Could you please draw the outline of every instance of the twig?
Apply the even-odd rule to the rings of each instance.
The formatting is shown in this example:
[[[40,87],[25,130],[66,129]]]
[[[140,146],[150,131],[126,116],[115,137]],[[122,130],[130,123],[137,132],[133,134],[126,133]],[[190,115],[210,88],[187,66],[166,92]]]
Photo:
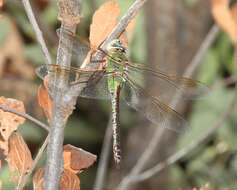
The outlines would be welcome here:
[[[35,158],[32,166],[28,172],[25,176],[23,176],[21,183],[20,182],[19,186],[18,190],[22,190],[24,187],[28,179],[32,173],[41,157],[48,143],[49,139],[49,135],[48,135],[45,140],[43,144],[39,150]]]
[[[45,62],[48,64],[52,64],[52,63],[49,52],[47,48],[46,44],[42,35],[42,34],[41,30],[40,30],[34,15],[30,4],[29,1],[30,0],[22,0],[22,2],[24,6],[26,12],[30,22],[31,23],[36,35],[37,40],[41,48],[45,58]]]
[[[234,96],[228,107],[224,113],[220,115],[219,119],[214,123],[212,127],[209,128],[209,130],[194,142],[191,143],[191,144],[174,154],[164,161],[160,163],[159,163],[154,167],[148,170],[137,176],[134,179],[133,183],[136,182],[145,180],[153,176],[169,165],[173,164],[183,157],[189,153],[195,148],[197,147],[202,143],[207,140],[210,136],[214,134],[218,128],[219,128],[226,118],[233,110],[237,102],[237,87],[235,87],[235,91]],[[235,49],[233,59],[235,64],[237,64],[237,49],[235,45]],[[218,33],[214,33],[215,35]]]
[[[204,135],[200,137],[194,142],[193,142],[186,147],[177,152],[164,161],[158,164],[152,168],[144,172],[132,179],[131,177],[130,181],[131,179],[133,183],[143,181],[155,175],[162,170],[170,165],[175,163],[182,158],[188,154],[196,148],[201,144],[207,140],[210,136],[214,134],[228,116],[233,110],[237,102],[237,88],[236,88],[234,96],[228,107],[224,113],[219,116],[217,121],[212,125]]]
[[[153,153],[160,141],[160,140],[164,133],[166,129],[163,127],[159,127],[155,132],[148,146],[129,174],[125,177],[123,179],[119,185],[117,189],[120,190],[126,190],[131,182],[133,181],[130,179],[134,179],[145,166],[145,165],[152,156]],[[191,76],[194,72],[200,63],[201,59],[207,51],[208,49],[215,39],[218,33],[216,24],[211,29],[202,43],[196,55],[186,70],[184,74],[184,76]],[[171,103],[172,107],[176,106],[180,97],[180,94],[176,94],[178,95],[175,95]]]
[[[201,62],[202,59],[205,54],[209,48],[212,43],[213,43],[217,36],[220,30],[218,26],[215,24],[214,24],[208,33],[201,45],[198,51],[187,68],[184,74],[184,76],[191,76],[195,71]]]
[[[5,106],[1,104],[0,103],[0,108],[4,110],[5,111],[13,113],[23,117],[31,121],[37,125],[38,125],[48,131],[50,130],[48,126],[36,119],[28,114],[26,114],[15,109]]]
[[[50,123],[51,130],[49,143],[47,149],[47,155],[45,171],[44,178],[44,190],[53,190],[58,189],[61,175],[63,171],[63,164],[62,149],[64,137],[64,129],[66,125],[67,120],[69,116],[72,112],[76,103],[76,96],[70,97],[65,97],[65,92],[69,90],[68,84],[68,80],[67,76],[63,75],[59,76],[55,73],[49,76],[49,86],[53,83],[58,85],[53,88],[53,110]],[[76,26],[80,20],[80,14],[81,0],[61,0],[58,5],[59,7],[59,18],[62,23],[60,33],[59,45],[57,55],[57,65],[64,66],[70,66],[72,53],[73,40],[68,33],[63,31],[66,30],[74,34],[76,29]]]
[[[109,121],[107,126],[105,135],[102,148],[100,159],[98,166],[96,177],[96,180],[93,189],[96,190],[101,190],[103,189],[104,181],[108,167],[108,161],[111,150],[112,134],[112,115]]]

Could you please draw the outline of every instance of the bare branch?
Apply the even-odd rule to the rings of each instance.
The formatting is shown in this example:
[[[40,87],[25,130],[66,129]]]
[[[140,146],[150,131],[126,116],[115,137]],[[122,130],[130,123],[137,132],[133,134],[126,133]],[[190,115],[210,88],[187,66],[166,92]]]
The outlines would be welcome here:
[[[50,88],[50,82],[58,85],[53,87],[52,94],[53,98],[53,110],[50,123],[50,138],[49,143],[47,149],[47,155],[45,171],[44,180],[44,189],[51,190],[58,189],[61,175],[63,171],[63,159],[62,154],[64,135],[64,130],[68,118],[74,108],[74,106],[76,103],[76,97],[75,96],[67,98],[68,96],[65,99],[65,92],[67,92],[69,88],[68,85],[68,77],[65,75],[60,75],[60,76],[55,73],[55,75],[49,75],[49,86]],[[68,33],[63,31],[66,30],[74,34],[76,29],[76,26],[80,20],[80,14],[81,0],[61,0],[58,5],[59,7],[59,18],[62,23],[60,33],[59,45],[57,55],[57,65],[64,66],[70,66],[72,53],[73,40]]]
[[[112,115],[109,121],[107,126],[105,135],[104,139],[101,153],[96,176],[96,179],[93,190],[102,190],[104,185],[105,177],[107,172],[108,166],[109,161],[108,161],[112,146],[111,147],[112,141]]]
[[[193,142],[186,147],[177,152],[164,161],[158,164],[152,168],[144,172],[132,179],[131,179],[133,183],[143,181],[155,175],[163,169],[169,166],[170,165],[175,163],[182,158],[188,154],[196,148],[201,144],[206,141],[209,137],[215,133],[216,131],[221,125],[225,120],[231,113],[235,107],[235,106],[237,102],[237,90],[236,88],[234,96],[228,107],[225,112],[220,115],[217,120],[207,131],[204,135],[199,138],[194,142]]]
[[[237,88],[236,86],[234,96],[228,107],[225,112],[220,115],[215,123],[208,129],[206,133],[197,140],[186,147],[182,149],[168,158],[164,161],[158,164],[152,168],[135,177],[133,183],[145,180],[153,176],[169,165],[173,164],[183,157],[190,153],[194,148],[196,148],[202,143],[207,140],[210,136],[214,134],[224,121],[231,113],[235,107],[235,106],[237,102]],[[215,25],[214,25],[207,36],[206,41],[204,40],[205,43],[201,45],[200,51],[203,53],[198,52],[194,59],[196,58],[197,60],[192,62],[193,64],[197,65],[196,61],[199,60],[200,62],[202,58],[197,58],[199,54],[200,57],[203,54],[207,51],[210,44],[215,39],[212,35],[216,36],[218,34],[219,28]],[[237,63],[237,49],[235,45],[234,57],[233,61],[236,65]],[[191,68],[190,70],[190,74],[191,73],[195,70],[191,72]]]
[[[129,185],[133,181],[130,179],[135,179],[138,175],[144,168],[146,164],[152,156],[151,156],[159,143],[166,129],[163,127],[159,127],[155,132],[148,146],[139,159],[136,164],[131,171],[121,182],[117,189],[120,190],[124,190],[128,189]],[[216,25],[214,25],[211,29],[202,43],[196,55],[184,73],[184,76],[190,77],[194,72],[197,68],[201,62],[200,63],[201,59],[207,51],[210,46],[214,41],[218,33],[218,29]],[[171,105],[174,109],[177,105],[178,101],[180,98],[180,94],[176,94],[173,98]]]
[[[49,131],[49,127],[43,123],[33,117],[29,115],[14,109],[0,104],[0,108],[4,110],[5,111],[13,113],[23,117],[31,121],[37,125],[38,125],[43,128],[47,130],[48,131]]]
[[[29,1],[30,0],[22,0],[22,2],[24,6],[26,12],[30,22],[32,25],[33,29],[34,29],[37,40],[41,48],[45,58],[45,62],[48,64],[52,64],[52,63],[49,52],[47,48],[46,44],[42,35],[42,34],[41,30],[40,30],[34,15],[30,4]]]

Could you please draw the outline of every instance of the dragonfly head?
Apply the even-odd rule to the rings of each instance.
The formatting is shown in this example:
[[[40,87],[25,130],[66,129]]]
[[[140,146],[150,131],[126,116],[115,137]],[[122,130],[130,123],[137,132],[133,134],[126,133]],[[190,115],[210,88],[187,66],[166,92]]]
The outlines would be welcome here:
[[[107,51],[112,54],[117,53],[121,53],[125,54],[127,51],[123,44],[121,40],[117,39],[115,39],[111,41],[107,46]]]

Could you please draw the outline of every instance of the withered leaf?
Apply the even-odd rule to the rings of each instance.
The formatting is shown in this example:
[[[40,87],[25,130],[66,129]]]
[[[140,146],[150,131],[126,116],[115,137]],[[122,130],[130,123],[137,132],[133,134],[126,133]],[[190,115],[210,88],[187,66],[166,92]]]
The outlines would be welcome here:
[[[72,172],[66,169],[65,169],[61,177],[59,189],[62,190],[68,189],[73,190],[80,190],[80,180],[77,175],[76,175]]]
[[[8,153],[8,140],[11,135],[13,131],[16,131],[19,125],[24,123],[25,120],[26,119],[13,113],[7,112],[1,109],[0,110],[0,137],[1,135],[0,143],[0,147],[4,152],[5,155],[9,154]],[[0,104],[17,110],[18,111],[25,113],[25,110],[23,102],[14,99],[8,98],[6,98],[2,96],[1,98],[0,96]]]
[[[237,43],[237,28],[236,23],[229,7],[229,4],[230,0],[212,0],[212,13],[215,20],[218,24],[230,37],[234,43]]]
[[[44,176],[44,168],[39,168],[41,169],[38,169],[36,173],[34,175],[33,180],[33,184],[34,190],[43,190]]]
[[[9,154],[8,154],[6,159],[8,163],[9,167],[11,171],[12,180],[14,180],[18,179],[19,176],[21,176],[27,172],[32,166],[33,162],[31,154],[27,145],[21,135],[17,132],[15,132],[9,139]]]
[[[76,175],[70,171],[65,169],[62,174],[59,187],[59,190],[64,190],[68,189],[73,190],[80,190],[80,181],[77,175]],[[35,174],[33,178],[33,180],[34,190],[43,190],[44,178],[44,168],[40,168]]]
[[[117,20],[120,14],[120,9],[117,3],[113,2],[114,1],[110,1],[105,3],[94,13],[92,20],[92,23],[90,27],[90,35],[89,40],[90,38],[91,49],[92,49],[96,50],[111,32],[116,25],[117,24]]]
[[[80,148],[75,147],[71,145],[64,145],[63,149],[64,167],[64,168],[69,170],[74,173],[81,173],[83,170],[84,169],[89,167],[96,161],[97,157],[97,156],[84,150]]]
[[[52,114],[52,109],[53,103],[47,90],[43,89],[42,85],[41,84],[38,90],[38,100],[39,104],[43,109],[46,116],[48,120],[48,123],[50,123],[50,119]]]

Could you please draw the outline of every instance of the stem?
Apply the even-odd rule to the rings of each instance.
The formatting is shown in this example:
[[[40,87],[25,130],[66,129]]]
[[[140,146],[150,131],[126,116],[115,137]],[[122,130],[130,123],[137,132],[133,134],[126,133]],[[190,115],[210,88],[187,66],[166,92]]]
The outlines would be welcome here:
[[[111,117],[109,121],[107,126],[103,143],[102,150],[100,156],[100,158],[96,175],[96,180],[93,189],[96,190],[102,190],[103,188],[104,183],[106,174],[108,169],[109,156],[111,151],[112,135],[112,114]]]
[[[42,35],[42,34],[41,30],[40,30],[36,20],[30,4],[29,1],[30,0],[22,0],[22,2],[24,6],[26,12],[30,22],[31,23],[36,35],[37,40],[39,44],[44,55],[45,61],[48,64],[52,64],[52,63],[49,52],[47,48],[46,44]]]
[[[68,103],[68,98],[64,99],[65,92],[69,89],[68,86],[68,80],[67,76],[63,75],[58,76],[56,72],[55,75],[49,76],[49,80],[52,84],[56,82],[57,86],[53,90],[52,94],[54,98],[53,101],[53,110],[50,124],[51,128],[48,147],[47,148],[47,155],[45,171],[44,178],[44,189],[50,190],[54,190],[58,189],[61,175],[63,171],[63,160],[62,153],[64,134],[64,129],[66,125],[66,122],[73,109],[76,102],[71,99]],[[64,30],[70,31],[72,35],[75,33],[77,22],[78,24],[80,16],[79,13],[81,5],[80,0],[61,0],[58,5],[59,5],[59,17],[62,23],[60,33],[60,37],[58,50],[57,55],[57,64],[61,66],[70,66],[72,53],[73,40]]]
[[[33,117],[27,114],[21,112],[12,108],[5,106],[1,104],[0,103],[0,108],[4,110],[5,111],[13,113],[23,117],[31,121],[37,125],[43,128],[48,131],[51,129],[46,125]]]

